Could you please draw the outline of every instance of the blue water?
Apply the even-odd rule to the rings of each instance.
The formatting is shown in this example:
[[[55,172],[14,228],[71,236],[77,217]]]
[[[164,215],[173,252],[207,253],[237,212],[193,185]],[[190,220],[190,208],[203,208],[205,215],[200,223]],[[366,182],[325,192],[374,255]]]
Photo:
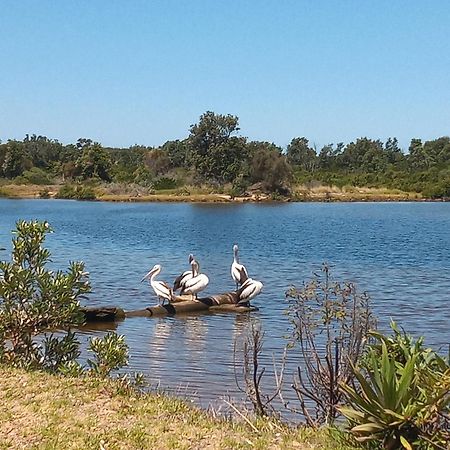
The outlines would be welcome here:
[[[360,290],[369,292],[380,328],[387,329],[391,317],[415,336],[425,335],[427,344],[443,351],[450,341],[450,203],[307,203],[230,205],[224,204],[104,203],[45,200],[0,200],[0,246],[8,249],[0,252],[0,258],[6,259],[11,246],[11,231],[17,219],[46,219],[56,232],[48,237],[47,243],[53,254],[53,267],[64,268],[72,260],[84,260],[90,273],[93,290],[88,305],[118,305],[128,309],[138,309],[157,302],[147,283],[139,283],[142,277],[156,262],[164,266],[160,278],[170,282],[182,271],[188,268],[187,255],[193,252],[211,281],[205,295],[234,290],[230,270],[233,243],[239,243],[241,259],[253,277],[264,282],[264,291],[254,302],[261,310],[250,314],[204,314],[180,317],[130,319],[105,327],[126,335],[130,350],[130,370],[143,371],[152,382],[197,398],[203,404],[215,401],[224,394],[237,395],[233,369],[233,342],[241,339],[251,320],[260,321],[265,331],[265,349],[269,365],[273,354],[279,355],[289,328],[288,320],[283,313],[286,307],[284,293],[291,284],[301,284],[325,261],[330,264],[334,278],[356,282]],[[103,327],[83,330],[84,337],[105,332]]]

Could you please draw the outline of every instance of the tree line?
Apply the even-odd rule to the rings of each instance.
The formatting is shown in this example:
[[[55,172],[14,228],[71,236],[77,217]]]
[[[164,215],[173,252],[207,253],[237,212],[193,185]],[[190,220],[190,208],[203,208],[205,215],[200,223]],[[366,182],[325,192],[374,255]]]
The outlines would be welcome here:
[[[22,141],[10,140],[0,145],[0,177],[33,184],[51,184],[56,181],[61,182],[100,180],[106,182],[133,183],[158,189],[171,189],[190,184],[207,184],[216,187],[228,186],[232,195],[241,195],[251,187],[265,192],[289,195],[291,185],[306,184],[316,181],[327,185],[381,187],[422,193],[426,197],[438,198],[450,196],[450,138],[446,136],[424,142],[420,139],[412,139],[407,152],[402,151],[395,136],[385,142],[364,137],[349,143],[328,144],[318,149],[305,137],[294,137],[285,149],[269,142],[252,141],[240,135],[238,116],[217,114],[209,110],[200,116],[198,123],[191,125],[188,136],[182,140],[172,140],[159,147],[135,145],[128,148],[108,148],[90,139],[80,138],[76,143],[66,145],[45,136],[27,135]]]

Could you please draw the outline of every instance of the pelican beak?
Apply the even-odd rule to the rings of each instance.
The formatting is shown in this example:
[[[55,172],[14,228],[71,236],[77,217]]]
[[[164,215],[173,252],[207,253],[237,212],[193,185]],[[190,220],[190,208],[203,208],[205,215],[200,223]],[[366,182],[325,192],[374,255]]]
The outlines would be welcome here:
[[[141,283],[152,275],[155,269],[153,268],[141,279]]]

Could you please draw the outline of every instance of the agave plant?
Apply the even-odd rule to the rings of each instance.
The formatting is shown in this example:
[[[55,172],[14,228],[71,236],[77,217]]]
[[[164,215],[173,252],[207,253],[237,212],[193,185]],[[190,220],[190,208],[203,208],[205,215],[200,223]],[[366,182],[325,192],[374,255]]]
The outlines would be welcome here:
[[[348,405],[339,408],[340,412],[349,419],[352,433],[358,441],[381,441],[386,449],[438,448],[447,449],[446,444],[450,438],[448,431],[448,416],[450,401],[450,363],[431,350],[424,348],[422,339],[415,341],[409,336],[399,331],[393,322],[394,335],[388,338],[379,333],[371,333],[376,341],[369,348],[359,367],[352,365],[357,382],[354,387],[342,382],[340,386],[348,401]]]

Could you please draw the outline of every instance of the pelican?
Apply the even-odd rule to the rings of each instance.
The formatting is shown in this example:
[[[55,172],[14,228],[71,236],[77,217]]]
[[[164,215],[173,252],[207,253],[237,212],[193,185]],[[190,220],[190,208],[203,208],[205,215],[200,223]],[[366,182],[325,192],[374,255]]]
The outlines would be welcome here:
[[[191,270],[184,271],[184,272],[175,279],[173,287],[173,292],[175,292],[179,289],[183,288],[187,280],[191,279],[193,276],[192,267]],[[189,254],[189,263],[191,263],[193,259],[194,261],[194,256],[191,254]]]
[[[263,288],[263,284],[259,281],[247,277],[241,268],[241,278],[243,281],[241,286],[237,292],[239,301],[238,299],[237,305],[247,304],[250,300],[259,295]]]
[[[192,270],[192,278],[187,280],[180,293],[181,295],[185,294],[189,294],[194,295],[197,300],[197,293],[205,289],[209,282],[209,278],[204,274],[199,274],[199,264],[194,258],[191,262]]]
[[[153,289],[159,300],[159,304],[164,304],[165,299],[170,303],[172,299],[173,293],[172,289],[170,287],[166,282],[155,280],[156,276],[160,273],[162,269],[161,265],[157,264],[142,278],[141,282],[150,277],[150,284]]]
[[[239,258],[238,253],[239,249],[237,244],[236,243],[233,247],[234,257],[233,264],[232,262],[231,269],[231,273],[232,277],[236,284],[236,290],[238,290],[240,284],[243,285],[241,284],[245,281],[242,277],[242,273],[243,274],[245,275],[245,279],[248,278],[248,274],[247,270],[244,265],[240,264],[239,262]]]

